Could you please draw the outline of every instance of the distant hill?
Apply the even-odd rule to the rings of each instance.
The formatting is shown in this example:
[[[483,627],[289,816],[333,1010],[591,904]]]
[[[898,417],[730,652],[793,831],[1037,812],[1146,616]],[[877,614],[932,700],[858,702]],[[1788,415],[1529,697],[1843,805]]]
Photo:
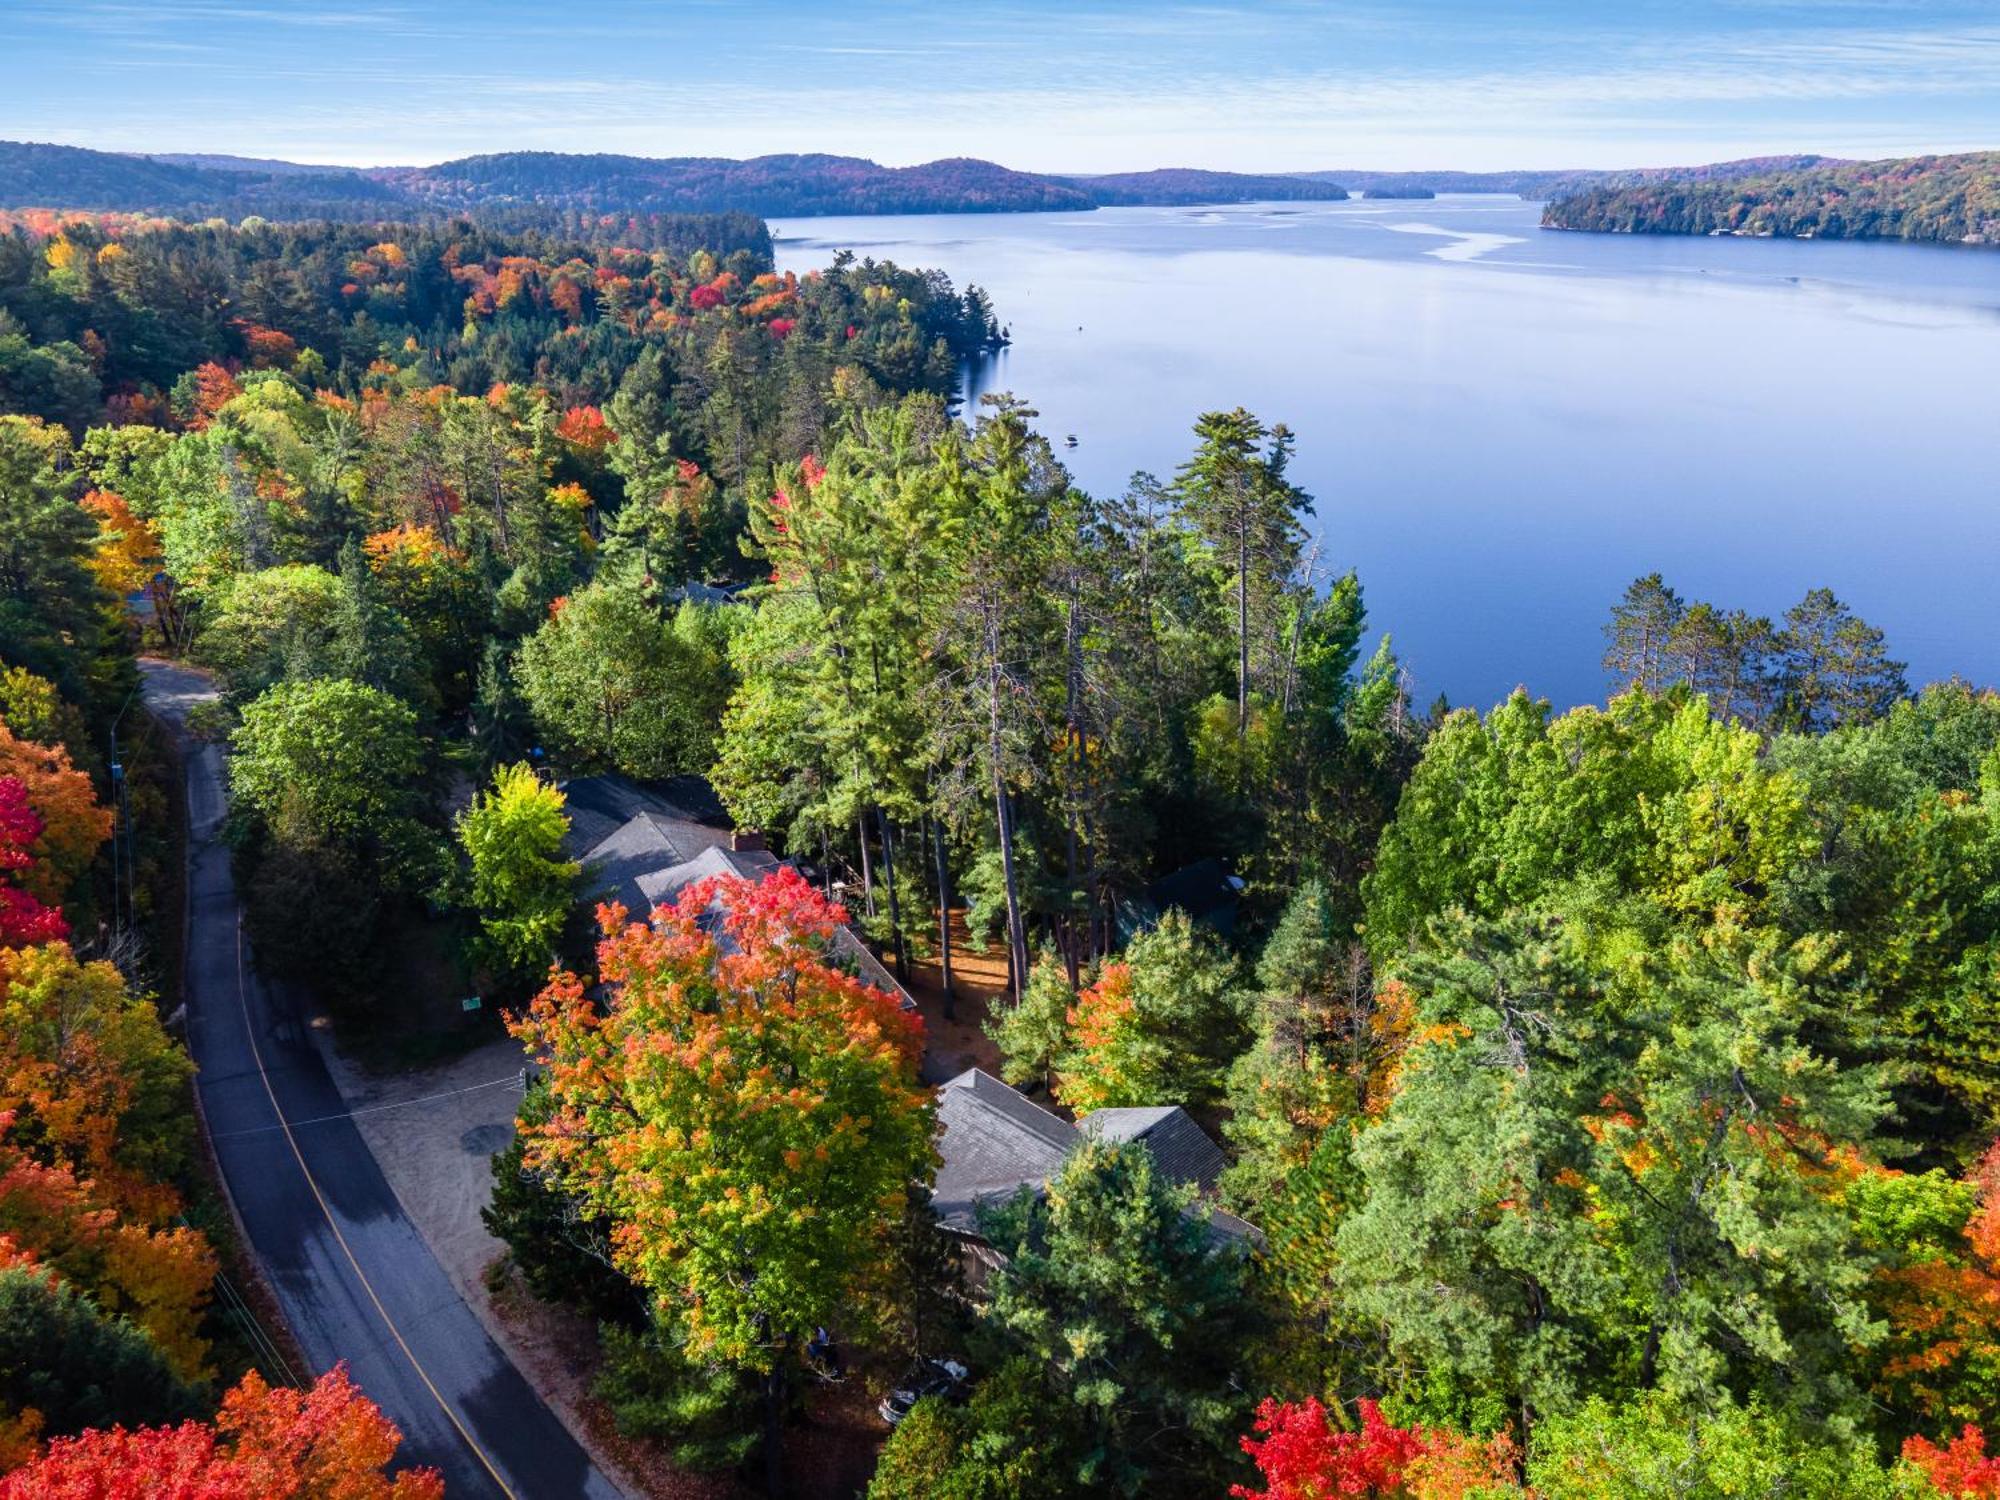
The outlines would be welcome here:
[[[1550,204],[1543,217],[1544,227],[1621,233],[1706,234],[1816,238],[1891,239],[1967,245],[2000,246],[2000,151],[1858,163],[1809,160],[1806,164],[1705,179],[1674,174],[1595,186]]]
[[[235,218],[256,214],[274,218],[327,217],[349,219],[384,217],[402,201],[393,189],[353,173],[304,170],[213,170],[150,158],[59,145],[0,142],[0,207],[37,207],[147,212],[195,218],[219,215]]]
[[[1340,185],[1289,175],[1259,175],[1176,168],[1140,172],[1082,175],[1066,179],[1089,195],[1094,204],[1109,206],[1179,205],[1231,202],[1278,201],[1340,201],[1349,195]]]
[[[219,171],[265,175],[312,176],[331,174],[356,174],[362,169],[346,166],[325,166],[304,164],[269,158],[258,158],[221,154],[181,153],[143,153],[143,159],[180,166]]]
[[[244,157],[186,154],[129,155],[54,145],[0,142],[0,206],[127,211],[181,216],[370,219],[475,213],[515,223],[563,215],[749,212],[776,215],[1088,210],[1098,201],[1075,184],[962,157],[895,169],[857,158],[822,155],[768,156],[744,160],[518,152],[476,156],[425,167],[358,168],[322,167]]]
[[[1339,201],[1351,192],[1373,197],[1419,198],[1441,192],[1499,192],[1582,205],[1550,218],[1551,226],[1705,232],[1719,223],[1732,233],[1750,216],[1761,233],[1773,216],[1804,227],[1771,232],[1853,233],[1851,215],[1823,222],[1786,198],[1791,179],[1871,194],[1867,233],[1957,239],[1994,234],[1977,175],[1942,165],[1986,158],[1923,159],[1922,173],[1945,172],[1933,184],[1966,182],[1972,197],[1916,207],[1917,188],[1890,175],[1899,163],[1854,164],[1815,156],[1768,157],[1682,168],[1496,172],[1332,171],[1256,175],[1175,167],[1141,172],[1060,176],[1022,172],[978,159],[955,158],[891,168],[860,158],[818,154],[769,155],[745,160],[509,151],[416,167],[327,167],[232,155],[177,153],[121,154],[58,145],[0,142],[0,207],[118,211],[170,216],[370,221],[468,214],[519,229],[541,223],[735,212],[764,216],[1086,210],[1100,206],[1186,205],[1256,201]],[[1883,182],[1861,188],[1870,173],[1884,174]]]
[[[1490,193],[1516,194],[1524,198],[1539,199],[1592,174],[1566,171],[1514,171],[1472,172],[1447,170],[1429,171],[1386,171],[1353,169],[1317,171],[1289,174],[1301,180],[1342,185],[1353,193],[1365,193],[1376,188],[1421,188],[1432,193]]]
[[[772,155],[745,160],[515,152],[472,157],[428,167],[372,169],[367,175],[428,206],[464,211],[488,206],[532,204],[548,208],[618,212],[712,212],[736,210],[772,215],[1033,211],[1090,208],[1091,199],[1068,184],[972,159],[953,158],[905,168],[887,168],[863,159],[825,155]]]
[[[1533,200],[1553,200],[1596,187],[1632,185],[1667,178],[1695,181],[1726,180],[1772,171],[1827,164],[1836,160],[1811,154],[1743,159],[1688,167],[1618,169],[1569,169],[1474,172],[1446,170],[1420,171],[1326,170],[1291,175],[1318,182],[1338,183],[1353,191],[1381,197],[1375,190],[1390,189],[1388,196],[1410,196],[1404,189],[1422,188],[1435,193],[1509,193]]]

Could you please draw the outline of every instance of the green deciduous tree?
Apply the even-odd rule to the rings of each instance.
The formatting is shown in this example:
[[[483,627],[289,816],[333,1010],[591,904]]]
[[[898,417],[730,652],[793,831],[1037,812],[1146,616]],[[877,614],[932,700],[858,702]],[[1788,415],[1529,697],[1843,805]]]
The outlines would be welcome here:
[[[1829,1443],[1824,1430],[1785,1419],[1757,1403],[1739,1405],[1725,1393],[1711,1393],[1695,1404],[1682,1405],[1647,1394],[1622,1403],[1595,1398],[1574,1412],[1552,1420],[1540,1430],[1527,1468],[1532,1493],[1543,1500],[1651,1500],[1670,1495],[1682,1500],[1916,1500],[1933,1493],[1914,1473],[1885,1469],[1870,1452],[1850,1444]]]
[[[233,819],[255,875],[246,885],[246,920],[261,962],[279,974],[360,996],[381,963],[381,923],[395,899],[435,889],[444,871],[442,843],[424,822],[426,753],[411,709],[382,691],[340,678],[280,683],[244,707],[229,764]]]
[[[1467,710],[1451,714],[1430,739],[1381,843],[1375,868],[1364,883],[1369,946],[1379,961],[1416,937],[1429,917],[1457,906],[1484,915],[1555,901],[1586,886],[1617,896],[1639,896],[1673,916],[1696,919],[1726,910],[1755,919],[1763,916],[1773,888],[1813,846],[1799,781],[1764,761],[1760,737],[1745,727],[1715,723],[1701,701],[1627,693],[1603,709],[1579,708],[1551,721],[1547,705],[1518,692],[1482,720]]]
[[[258,815],[280,841],[302,845],[333,842],[393,849],[408,842],[410,825],[423,804],[424,749],[412,711],[383,691],[350,681],[331,679],[278,684],[244,707],[229,766],[232,798],[237,806]]]
[[[479,916],[487,961],[502,971],[526,972],[550,961],[571,910],[579,866],[561,855],[569,825],[562,791],[541,779],[525,762],[499,767],[490,790],[480,794],[458,820],[457,836],[471,863],[471,900]]]
[[[1873,1264],[1837,1200],[1830,1143],[1870,1141],[1887,1106],[1880,1071],[1838,1067],[1802,1039],[1818,1029],[1810,974],[1788,969],[1780,955],[1680,950],[1672,957],[1598,973],[1559,926],[1518,918],[1495,926],[1461,922],[1439,930],[1436,955],[1412,958],[1404,973],[1418,1001],[1420,1029],[1384,1118],[1354,1145],[1367,1196],[1342,1224],[1337,1238],[1351,1310],[1379,1324],[1400,1360],[1516,1402],[1523,1428],[1595,1392],[1657,1388],[1680,1400],[1727,1385],[1851,1432],[1863,1406],[1848,1362],[1852,1350],[1880,1337],[1864,1299]]]
[[[919,1401],[885,1444],[867,1493],[867,1500],[1057,1500],[1089,1492],[1078,1483],[1078,1467],[1083,1455],[1082,1426],[1075,1408],[1062,1402],[1033,1358],[1016,1357],[982,1379],[963,1408],[934,1397]]]
[[[719,662],[692,643],[636,592],[601,584],[591,586],[564,601],[522,647],[514,669],[523,694],[550,748],[579,769],[617,769],[641,777],[659,777],[707,769],[727,688]]]

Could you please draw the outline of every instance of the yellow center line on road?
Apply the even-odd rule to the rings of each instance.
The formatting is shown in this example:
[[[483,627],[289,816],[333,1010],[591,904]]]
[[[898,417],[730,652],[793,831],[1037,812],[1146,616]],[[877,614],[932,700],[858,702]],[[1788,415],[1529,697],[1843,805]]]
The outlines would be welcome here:
[[[246,1029],[246,1036],[264,1089],[298,1165],[326,1221],[354,1273],[406,1359],[469,1448],[509,1500],[518,1500],[496,1467],[420,1363],[365,1274],[332,1213],[329,1204],[307,1164],[276,1095],[255,1038],[255,1028],[248,1008],[242,934],[242,920],[239,912],[236,924],[236,954],[238,973],[239,1002]]]

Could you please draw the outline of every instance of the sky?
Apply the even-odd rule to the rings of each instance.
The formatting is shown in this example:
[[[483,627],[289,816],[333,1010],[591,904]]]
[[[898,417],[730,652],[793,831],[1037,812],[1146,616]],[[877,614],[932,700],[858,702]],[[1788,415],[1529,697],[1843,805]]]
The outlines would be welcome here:
[[[418,164],[509,148],[725,156],[819,150],[901,164],[966,154],[1029,170],[1089,172],[1176,166],[1261,170],[1667,166],[1799,150],[1867,157],[2000,147],[2000,0],[1266,0],[1233,6],[1150,0],[735,2],[724,0],[486,0],[1,0],[0,136],[120,150],[215,152],[361,165]]]

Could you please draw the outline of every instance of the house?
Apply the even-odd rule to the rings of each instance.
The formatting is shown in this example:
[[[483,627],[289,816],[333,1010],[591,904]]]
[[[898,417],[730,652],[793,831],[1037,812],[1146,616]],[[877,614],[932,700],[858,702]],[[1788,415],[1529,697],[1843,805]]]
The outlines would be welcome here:
[[[964,1238],[978,1238],[977,1212],[980,1205],[1008,1201],[1023,1187],[1039,1191],[1083,1139],[1075,1126],[981,1069],[971,1068],[939,1086],[937,1098],[940,1162],[933,1186],[932,1204],[943,1228]]]
[[[1211,857],[1175,871],[1151,883],[1138,898],[1121,903],[1118,915],[1119,935],[1125,941],[1157,924],[1167,911],[1177,909],[1226,937],[1234,931],[1245,881],[1229,872],[1222,862]]]
[[[728,875],[756,881],[782,863],[765,848],[760,835],[730,830],[726,814],[703,778],[688,776],[649,786],[618,774],[573,779],[563,784],[571,823],[565,851],[582,866],[586,902],[618,901],[634,919],[643,920],[656,907],[673,903],[684,889],[702,879]],[[867,983],[896,997],[905,1010],[915,1010],[915,1002],[853,930],[842,927],[833,943],[836,957]]]
[[[990,1267],[998,1261],[979,1236],[979,1206],[1006,1202],[1023,1189],[1039,1193],[1084,1139],[1138,1142],[1148,1150],[1160,1172],[1177,1185],[1194,1185],[1199,1199],[1192,1212],[1202,1213],[1217,1241],[1258,1241],[1254,1226],[1213,1206],[1216,1183],[1225,1164],[1222,1152],[1185,1110],[1175,1106],[1097,1111],[1072,1124],[981,1069],[970,1068],[939,1087],[937,1106],[940,1160],[931,1201],[942,1227],[965,1243],[973,1262]]]
[[[1227,1161],[1218,1145],[1183,1108],[1171,1106],[1141,1108],[1113,1108],[1096,1111],[1079,1121],[1076,1128],[1085,1136],[1101,1141],[1136,1142],[1146,1147],[1161,1172],[1178,1184],[1194,1184],[1203,1199],[1214,1198]]]

